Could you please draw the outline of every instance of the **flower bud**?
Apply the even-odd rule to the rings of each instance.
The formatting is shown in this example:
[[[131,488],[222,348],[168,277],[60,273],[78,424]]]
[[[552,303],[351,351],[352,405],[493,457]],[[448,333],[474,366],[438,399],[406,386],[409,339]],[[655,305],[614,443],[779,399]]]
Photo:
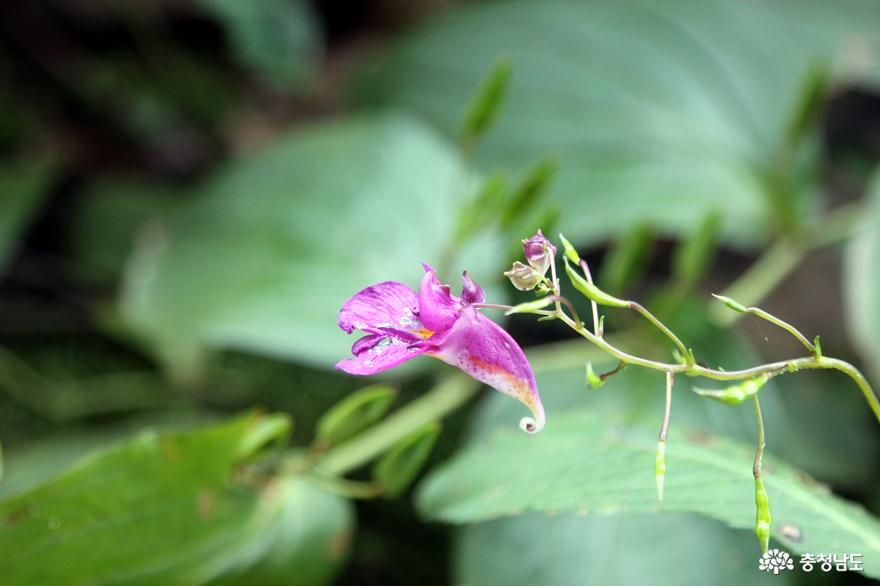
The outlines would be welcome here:
[[[543,276],[549,268],[556,251],[555,247],[542,233],[539,228],[535,235],[527,240],[523,240],[524,254],[526,259],[531,266]]]
[[[510,280],[514,287],[522,291],[529,291],[535,288],[543,279],[543,275],[531,267],[522,263],[517,261],[515,262],[510,270],[504,273]]]

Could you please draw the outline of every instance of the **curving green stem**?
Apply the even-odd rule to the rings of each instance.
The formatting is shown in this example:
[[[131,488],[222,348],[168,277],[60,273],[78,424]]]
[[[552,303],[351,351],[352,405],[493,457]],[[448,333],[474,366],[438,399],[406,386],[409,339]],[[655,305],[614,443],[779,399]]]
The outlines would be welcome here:
[[[746,369],[726,371],[709,368],[694,363],[688,364],[675,364],[656,361],[632,355],[612,345],[604,339],[594,335],[581,324],[574,321],[561,311],[555,316],[593,344],[612,356],[625,363],[668,373],[707,378],[721,381],[742,380],[764,375],[769,376],[806,369],[828,369],[837,370],[849,376],[857,385],[878,421],[880,423],[880,402],[864,375],[850,363],[834,358],[812,356],[769,363]]]
[[[674,343],[683,358],[688,365],[694,364],[694,360],[691,353],[680,339],[664,324],[642,305],[630,300],[629,307],[640,314],[656,327],[668,338]]]
[[[476,381],[463,375],[455,375],[447,378],[426,394],[389,416],[380,423],[330,451],[315,464],[320,471],[327,475],[341,475],[355,469],[381,454],[413,431],[441,418],[455,410],[473,397],[482,385]]]

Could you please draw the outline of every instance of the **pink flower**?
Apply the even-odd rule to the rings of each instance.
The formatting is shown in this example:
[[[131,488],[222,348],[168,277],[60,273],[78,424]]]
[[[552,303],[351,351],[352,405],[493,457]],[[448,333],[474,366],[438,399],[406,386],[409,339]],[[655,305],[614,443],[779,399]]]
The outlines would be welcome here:
[[[426,271],[417,294],[403,283],[388,281],[369,286],[346,301],[339,313],[339,325],[347,334],[356,329],[366,333],[352,345],[353,358],[341,360],[335,367],[354,375],[371,375],[395,366],[422,354],[434,357],[459,368],[472,377],[519,401],[529,408],[535,418],[522,418],[520,427],[531,434],[544,428],[545,418],[533,372],[522,350],[506,331],[478,311],[474,304],[482,303],[485,298],[483,290],[464,272],[461,298],[451,295],[449,286],[441,284],[434,270],[423,264]]]

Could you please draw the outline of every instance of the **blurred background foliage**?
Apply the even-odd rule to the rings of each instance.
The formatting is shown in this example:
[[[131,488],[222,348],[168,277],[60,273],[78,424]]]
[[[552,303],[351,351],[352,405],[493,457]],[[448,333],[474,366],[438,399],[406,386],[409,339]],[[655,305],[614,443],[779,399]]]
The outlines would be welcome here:
[[[673,409],[666,515],[655,502],[650,455],[637,446],[660,426],[662,379],[632,368],[592,393],[583,380],[583,361],[604,359],[554,325],[515,319],[508,328],[528,348],[550,416],[540,438],[516,436],[517,405],[488,391],[443,422],[409,437],[373,468],[387,495],[401,491],[423,467],[432,472],[421,488],[395,499],[354,500],[360,486],[309,473],[307,464],[325,439],[318,417],[365,382],[332,371],[351,343],[336,327],[336,312],[344,300],[368,283],[390,279],[415,284],[425,260],[453,282],[464,267],[501,303],[529,299],[502,284],[500,275],[535,228],[564,233],[591,263],[604,288],[644,300],[671,323],[709,365],[736,368],[799,354],[791,340],[761,323],[738,322],[709,303],[712,290],[763,306],[821,339],[825,353],[856,362],[880,382],[880,180],[870,181],[880,150],[880,4],[866,0],[839,2],[457,1],[158,0],[153,2],[45,0],[0,6],[0,442],[0,571],[4,584],[526,584],[759,583],[748,481],[755,424],[748,413],[681,394]],[[778,515],[775,538],[790,551],[862,551],[869,575],[880,578],[880,432],[852,386],[844,377],[815,372],[776,379],[762,391],[771,456],[768,485]],[[380,407],[346,406],[368,423],[422,395],[449,371],[421,360],[387,374],[398,387]],[[611,314],[607,330],[644,354],[666,357],[664,345],[626,315]],[[494,83],[501,99],[491,123],[474,119],[474,94]],[[853,573],[774,576],[774,583],[865,583]]]

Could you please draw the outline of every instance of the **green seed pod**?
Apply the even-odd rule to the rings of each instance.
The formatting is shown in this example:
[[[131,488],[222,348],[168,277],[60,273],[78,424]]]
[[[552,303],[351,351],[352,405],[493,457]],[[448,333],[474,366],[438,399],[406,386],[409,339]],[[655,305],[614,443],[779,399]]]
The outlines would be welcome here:
[[[721,295],[715,294],[711,295],[724,304],[729,308],[740,313],[748,313],[748,308],[732,299],[728,297]]]
[[[553,303],[553,300],[549,298],[544,298],[519,304],[510,309],[505,312],[505,315],[524,313],[530,313],[536,310],[542,309]]]
[[[667,467],[666,462],[666,440],[659,440],[657,446],[655,460],[655,476],[658,499],[661,503],[663,501],[664,487],[666,471]]]
[[[703,389],[695,387],[692,390],[699,395],[719,401],[729,405],[738,405],[747,399],[755,395],[760,389],[770,378],[766,375],[761,376],[721,389]]]
[[[566,272],[573,286],[586,297],[600,305],[622,308],[627,308],[631,303],[614,297],[604,292],[577,273],[566,260],[565,264]]]
[[[762,480],[761,476],[756,476],[755,480],[756,494],[755,492],[756,510],[756,534],[759,540],[761,546],[762,552],[767,552],[769,545],[769,541],[772,518],[770,511],[769,499]]]
[[[597,389],[603,385],[605,381],[599,376],[595,372],[593,368],[591,363],[586,363],[586,379],[589,386],[594,389]]]
[[[580,258],[576,251],[569,241],[560,233],[559,238],[563,245],[566,257],[576,264],[580,264]]]

